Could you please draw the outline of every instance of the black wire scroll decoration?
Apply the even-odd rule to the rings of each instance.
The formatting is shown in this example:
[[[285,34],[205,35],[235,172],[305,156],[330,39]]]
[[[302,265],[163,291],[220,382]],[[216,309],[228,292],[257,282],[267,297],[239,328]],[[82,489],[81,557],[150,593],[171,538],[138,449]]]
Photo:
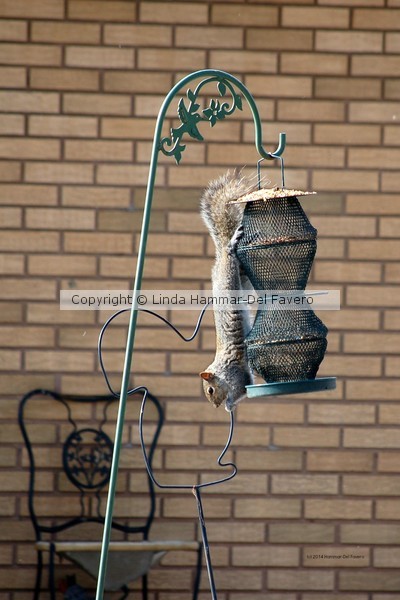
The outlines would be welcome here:
[[[222,462],[225,455],[229,449],[233,437],[234,427],[234,412],[230,410],[230,426],[226,445],[216,461],[221,468],[232,467],[232,472],[223,478],[196,484],[164,484],[159,482],[155,476],[151,464],[151,458],[147,451],[143,432],[145,408],[149,389],[145,386],[138,386],[128,390],[127,395],[131,395],[143,391],[143,396],[139,419],[139,437],[144,459],[148,474],[153,483],[161,489],[191,489],[196,499],[201,533],[212,600],[217,600],[217,595],[209,547],[201,494],[201,489],[217,485],[235,478],[238,471],[236,464],[232,462]],[[104,363],[102,346],[105,333],[113,320],[131,309],[121,309],[112,315],[104,324],[100,332],[98,342],[98,355],[100,367],[111,395],[119,398],[120,394],[114,390],[110,382]],[[186,338],[168,319],[155,312],[147,309],[137,309],[152,315],[168,325],[184,342],[191,342],[198,334],[205,312],[210,305],[209,303],[202,308],[192,335]],[[155,442],[157,442],[160,431],[155,433]]]

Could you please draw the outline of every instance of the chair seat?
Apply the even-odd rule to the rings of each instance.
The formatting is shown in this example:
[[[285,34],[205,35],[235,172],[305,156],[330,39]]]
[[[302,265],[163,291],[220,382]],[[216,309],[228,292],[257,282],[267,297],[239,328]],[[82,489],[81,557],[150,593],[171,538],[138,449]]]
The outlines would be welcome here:
[[[110,542],[107,572],[105,583],[105,590],[113,592],[118,590],[147,573],[164,555],[168,550],[189,550],[198,551],[200,542],[170,541],[147,541],[125,542]],[[101,542],[70,542],[61,541],[53,543],[53,547],[56,553],[67,558],[82,568],[93,577],[97,579],[101,548]],[[37,549],[43,551],[50,551],[52,542],[36,542]]]
[[[200,542],[186,541],[163,540],[159,541],[132,541],[110,542],[109,547],[109,552],[122,551],[129,551],[133,552],[138,551],[171,551],[175,550],[180,551],[197,551],[200,546]],[[102,544],[100,541],[57,541],[53,542],[45,541],[40,541],[36,543],[36,549],[42,551],[49,551],[53,543],[54,550],[58,553],[73,551],[86,552],[100,552]]]

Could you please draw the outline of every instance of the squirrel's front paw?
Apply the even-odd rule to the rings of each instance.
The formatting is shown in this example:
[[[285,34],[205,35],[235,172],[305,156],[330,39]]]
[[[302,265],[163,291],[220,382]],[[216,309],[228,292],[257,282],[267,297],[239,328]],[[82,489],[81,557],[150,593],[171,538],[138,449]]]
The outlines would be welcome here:
[[[243,225],[239,225],[235,232],[234,233],[228,245],[228,253],[230,254],[234,254],[236,253],[236,249],[239,242],[243,235],[244,230],[243,229]]]

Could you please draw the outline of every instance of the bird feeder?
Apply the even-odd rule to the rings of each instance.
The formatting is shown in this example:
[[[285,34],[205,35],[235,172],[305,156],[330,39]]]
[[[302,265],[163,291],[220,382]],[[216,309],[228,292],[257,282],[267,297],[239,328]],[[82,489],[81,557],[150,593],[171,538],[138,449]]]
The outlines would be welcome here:
[[[275,307],[272,300],[280,294],[285,304],[285,296],[291,298],[290,291],[304,291],[316,251],[317,230],[311,225],[298,199],[310,192],[274,188],[256,191],[236,200],[246,204],[242,222],[243,234],[237,245],[237,255],[246,274],[255,290],[266,290],[271,292],[270,303],[259,307],[251,330],[245,340],[248,362],[251,370],[262,377],[268,384],[247,386],[247,396],[273,395],[335,388],[335,378],[315,378],[327,346],[327,328],[305,301],[293,309],[281,306]]]

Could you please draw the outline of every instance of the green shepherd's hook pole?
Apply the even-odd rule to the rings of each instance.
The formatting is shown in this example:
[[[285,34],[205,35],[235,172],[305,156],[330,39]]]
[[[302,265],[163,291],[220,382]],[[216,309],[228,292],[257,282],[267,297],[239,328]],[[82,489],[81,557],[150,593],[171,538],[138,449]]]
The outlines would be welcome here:
[[[251,94],[240,80],[230,74],[220,70],[206,69],[189,74],[174,86],[167,95],[160,109],[155,128],[143,217],[134,286],[132,294],[134,301],[130,314],[117,420],[115,433],[114,448],[104,526],[96,595],[96,600],[103,600],[109,546],[111,535],[113,513],[126,404],[128,392],[138,311],[136,304],[137,295],[141,288],[155,179],[159,152],[174,157],[178,164],[186,146],[181,142],[184,134],[202,142],[203,138],[197,127],[198,123],[208,121],[211,126],[231,115],[237,109],[242,110],[242,99],[237,89],[243,94],[251,110],[255,126],[255,142],[256,148],[261,157],[267,159],[280,158],[285,148],[286,138],[284,133],[280,134],[278,147],[272,154],[265,150],[262,143],[262,128],[257,106]],[[201,77],[205,77],[194,90],[187,89],[188,106],[181,98],[178,105],[178,113],[181,123],[179,127],[171,129],[171,137],[161,137],[165,117],[172,100],[186,84]],[[197,102],[199,93],[205,84],[216,82],[220,99],[210,101],[209,106],[202,110]],[[223,98],[228,92],[231,96],[230,103]]]

